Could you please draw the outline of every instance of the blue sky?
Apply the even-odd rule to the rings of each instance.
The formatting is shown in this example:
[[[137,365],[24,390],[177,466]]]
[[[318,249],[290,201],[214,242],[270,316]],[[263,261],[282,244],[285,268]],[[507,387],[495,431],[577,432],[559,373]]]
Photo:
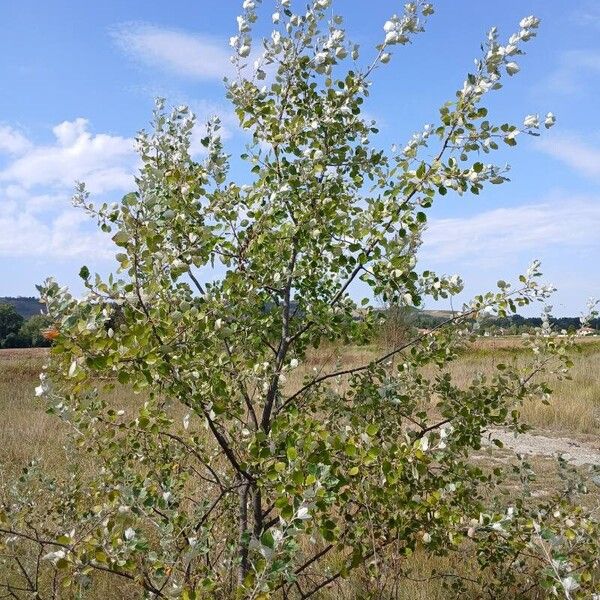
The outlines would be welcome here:
[[[0,3],[0,77],[0,295],[34,295],[34,285],[50,274],[78,290],[77,272],[82,263],[104,274],[112,268],[113,247],[69,201],[75,179],[84,179],[97,200],[117,199],[131,189],[136,162],[131,137],[148,123],[155,95],[165,96],[171,104],[188,103],[202,119],[216,112],[223,117],[229,151],[239,155],[243,142],[224,96],[222,77],[230,70],[228,38],[234,34],[241,0],[105,0],[101,3],[66,0],[21,0]],[[521,122],[525,114],[555,112],[558,124],[539,138],[524,138],[516,149],[497,154],[496,161],[512,163],[511,183],[487,189],[481,196],[445,196],[435,205],[422,253],[422,265],[442,272],[462,274],[470,294],[487,290],[500,278],[511,280],[534,258],[541,258],[546,279],[558,286],[554,314],[579,314],[589,296],[600,296],[600,130],[597,99],[600,92],[600,3],[594,0],[510,0],[495,3],[472,0],[439,0],[426,32],[409,47],[396,49],[391,63],[377,73],[366,111],[381,123],[380,145],[403,144],[411,134],[436,119],[438,107],[461,86],[488,28],[494,24],[507,39],[522,17],[533,14],[543,19],[538,38],[527,45],[528,55],[520,60],[521,72],[487,102],[494,120]],[[403,4],[386,0],[335,0],[334,9],[346,16],[349,34],[365,48],[381,40],[383,22]]]

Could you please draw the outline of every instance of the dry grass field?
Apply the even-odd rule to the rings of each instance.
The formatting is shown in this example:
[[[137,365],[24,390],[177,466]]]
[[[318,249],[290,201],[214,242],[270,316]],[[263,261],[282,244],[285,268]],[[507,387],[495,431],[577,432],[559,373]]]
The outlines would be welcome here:
[[[536,429],[543,429],[553,431],[562,435],[600,434],[600,377],[598,376],[600,368],[600,339],[591,337],[581,339],[578,343],[571,372],[572,380],[550,382],[554,392],[549,405],[534,402],[524,405],[522,412],[523,420]],[[493,372],[496,364],[510,360],[518,360],[523,353],[519,338],[491,338],[482,340],[453,365],[451,371],[457,380],[467,382],[477,370],[487,373]]]
[[[47,415],[43,403],[33,395],[47,350],[0,350],[0,486],[8,485],[27,461],[38,457],[46,469],[58,472],[66,462],[64,443],[66,429],[57,418]],[[570,381],[562,381],[554,386],[555,392],[548,406],[531,403],[523,407],[523,418],[537,432],[587,441],[598,446],[600,428],[600,339],[586,339],[581,341]],[[451,365],[450,370],[457,381],[466,384],[476,372],[491,373],[499,362],[522,360],[523,352],[519,339],[482,339]],[[409,577],[395,578],[399,570],[389,570],[385,578],[386,590],[380,597],[413,600],[440,600],[447,596],[439,580],[422,580],[431,569],[432,563],[416,553],[410,560],[411,573]],[[310,369],[326,361],[328,369],[365,363],[376,354],[374,348],[330,348],[322,348],[306,362],[302,369]],[[341,582],[338,587],[319,597],[329,600],[363,598],[367,590],[373,591],[371,583],[365,573],[356,572],[350,581]],[[534,457],[532,461],[542,467],[543,477],[539,482],[541,495],[557,484],[557,476],[549,460],[541,457]],[[143,400],[122,388],[114,392],[113,403],[120,408],[132,409]],[[102,591],[94,595],[105,600],[132,598],[131,590],[102,587]],[[457,560],[456,556],[436,560],[435,567],[442,571]],[[471,557],[460,556],[459,560],[468,572]],[[504,449],[499,455],[502,461],[503,451],[507,457],[510,451]],[[295,385],[297,381],[291,380],[288,385]]]
[[[525,405],[522,410],[523,420],[537,430],[548,430],[556,434],[579,437],[600,434],[600,337],[591,337],[579,339],[573,356],[574,365],[570,372],[571,380],[550,382],[554,392],[548,405],[534,402]],[[496,370],[496,364],[514,361],[523,362],[529,355],[524,349],[521,337],[508,336],[501,338],[481,338],[458,359],[450,364],[448,370],[459,386],[466,386],[478,372],[491,376]],[[379,348],[355,347],[346,348],[326,347],[313,354],[306,363],[307,370],[327,363],[324,372],[364,364],[378,355]],[[305,374],[300,370],[296,376],[299,380]]]

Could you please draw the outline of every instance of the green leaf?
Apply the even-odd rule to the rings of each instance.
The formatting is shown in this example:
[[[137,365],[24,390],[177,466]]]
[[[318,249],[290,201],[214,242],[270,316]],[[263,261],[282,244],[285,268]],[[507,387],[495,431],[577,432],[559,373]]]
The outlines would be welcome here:
[[[373,423],[367,427],[366,431],[369,436],[373,437],[377,434],[379,430],[379,426]]]
[[[268,548],[273,549],[275,545],[275,541],[273,536],[270,530],[268,530],[262,534],[260,540],[261,538],[261,543],[262,545],[267,547]]]
[[[126,246],[129,240],[129,236],[125,231],[119,230],[112,238],[112,239],[116,245],[121,246]]]

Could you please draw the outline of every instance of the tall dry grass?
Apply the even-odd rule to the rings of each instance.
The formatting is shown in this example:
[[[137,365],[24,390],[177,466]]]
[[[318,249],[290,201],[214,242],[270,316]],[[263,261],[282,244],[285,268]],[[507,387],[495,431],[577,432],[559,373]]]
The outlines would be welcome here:
[[[597,338],[583,338],[578,343],[574,352],[574,365],[570,372],[571,380],[549,380],[553,392],[547,405],[539,401],[527,401],[521,410],[523,420],[534,428],[553,431],[562,435],[600,434],[600,342]],[[472,378],[474,374],[480,372],[490,376],[496,369],[496,364],[514,362],[522,365],[531,355],[523,346],[521,338],[503,338],[481,339],[450,366],[449,370],[459,385],[466,385]]]
[[[528,401],[522,408],[522,419],[534,428],[553,431],[562,435],[600,434],[600,338],[582,338],[577,344],[573,357],[574,365],[570,372],[570,380],[550,380],[553,393],[547,405],[539,401]],[[457,385],[465,387],[480,373],[490,376],[497,372],[496,366],[500,363],[516,363],[522,366],[531,356],[520,337],[482,338],[464,351],[460,357],[448,365],[447,370]],[[300,387],[306,374],[323,374],[364,364],[380,355],[382,349],[374,346],[355,347],[326,345],[310,353],[302,368],[295,371],[288,384],[292,388]],[[425,375],[434,376],[435,370],[425,367]],[[344,386],[343,380],[339,385]]]
[[[0,350],[0,471],[11,473],[19,469],[33,458],[39,458],[51,468],[57,467],[62,461],[61,442],[66,432],[64,428],[58,420],[46,414],[44,405],[34,397],[34,388],[39,384],[39,375],[47,351],[43,349]]]

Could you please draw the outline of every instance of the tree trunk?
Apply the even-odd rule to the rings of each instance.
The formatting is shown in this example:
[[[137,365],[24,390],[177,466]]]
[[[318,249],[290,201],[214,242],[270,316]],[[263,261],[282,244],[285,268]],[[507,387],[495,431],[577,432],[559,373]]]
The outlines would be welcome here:
[[[248,557],[248,497],[250,484],[245,481],[241,484],[239,491],[239,543],[239,554],[240,562],[238,570],[238,585],[242,585],[249,568]]]

